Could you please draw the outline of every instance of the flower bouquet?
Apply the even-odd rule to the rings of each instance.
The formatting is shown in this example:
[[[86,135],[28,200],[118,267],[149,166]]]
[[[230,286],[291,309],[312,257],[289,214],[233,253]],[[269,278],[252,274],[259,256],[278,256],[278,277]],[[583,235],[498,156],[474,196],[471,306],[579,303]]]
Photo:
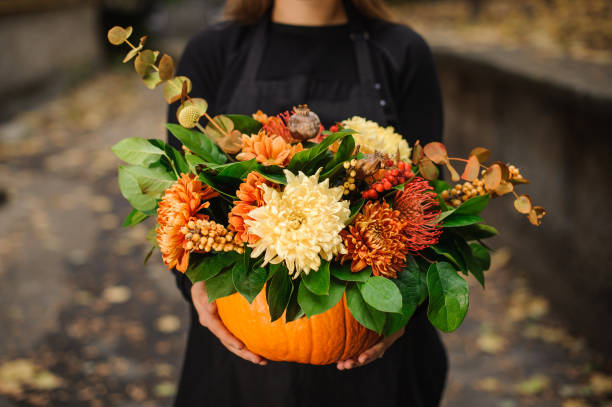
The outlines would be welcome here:
[[[113,146],[114,153],[128,165],[120,166],[118,178],[121,192],[134,208],[123,225],[129,227],[157,214],[154,243],[167,266],[186,274],[193,283],[205,280],[209,301],[216,301],[220,317],[229,330],[252,351],[268,359],[324,365],[355,356],[378,341],[381,335],[391,335],[406,325],[419,305],[427,301],[427,316],[433,325],[446,333],[460,326],[468,309],[468,274],[473,275],[484,288],[486,270],[490,267],[490,250],[482,240],[498,234],[494,228],[483,223],[480,214],[492,198],[513,194],[515,208],[537,226],[546,212],[526,195],[518,195],[514,188],[527,182],[516,167],[498,161],[485,165],[491,152],[484,148],[475,148],[467,159],[449,157],[443,144],[435,141],[422,147],[417,141],[412,147],[391,127],[384,127],[360,117],[348,118],[324,130],[317,115],[304,105],[271,117],[259,111],[251,116],[232,114],[209,117],[206,100],[188,97],[192,86],[188,77],[175,77],[172,59],[165,54],[158,62],[158,51],[144,50],[144,36],[136,47],[127,41],[132,28],[115,27],[109,31],[109,41],[116,45],[127,43],[132,48],[127,56],[148,87],[162,85],[167,103],[178,103],[177,124],[167,124],[168,129],[184,146],[181,152],[157,139],[127,138]],[[448,168],[454,186],[438,178],[440,166]],[[454,169],[457,162],[465,167],[461,175]]]

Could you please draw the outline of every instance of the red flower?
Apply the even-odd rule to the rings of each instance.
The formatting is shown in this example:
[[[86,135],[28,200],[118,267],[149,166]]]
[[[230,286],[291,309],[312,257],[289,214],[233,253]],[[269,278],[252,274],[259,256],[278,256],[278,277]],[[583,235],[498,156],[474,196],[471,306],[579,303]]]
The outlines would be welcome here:
[[[437,243],[442,232],[441,225],[437,222],[440,212],[438,205],[437,196],[433,189],[425,179],[417,177],[410,183],[406,184],[403,191],[398,191],[395,197],[394,204],[394,208],[400,212],[400,218],[405,224],[403,232],[407,239],[407,243],[410,251],[417,252]]]

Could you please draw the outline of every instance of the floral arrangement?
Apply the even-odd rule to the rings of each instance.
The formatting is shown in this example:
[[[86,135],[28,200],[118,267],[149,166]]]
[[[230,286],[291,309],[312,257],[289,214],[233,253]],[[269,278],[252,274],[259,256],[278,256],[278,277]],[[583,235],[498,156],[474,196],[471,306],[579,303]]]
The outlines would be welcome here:
[[[183,152],[157,139],[125,138],[111,149],[126,165],[119,167],[119,188],[133,207],[123,226],[134,225],[156,214],[154,249],[158,246],[165,264],[186,274],[192,282],[205,281],[209,302],[232,296],[252,304],[257,298],[264,303],[269,321],[288,326],[299,320],[311,319],[343,304],[360,326],[381,335],[391,335],[406,325],[419,305],[428,300],[427,315],[432,324],[446,333],[459,327],[469,309],[467,275],[472,274],[484,288],[486,271],[490,265],[489,249],[483,240],[498,234],[494,227],[484,224],[480,214],[494,197],[514,195],[514,208],[538,226],[546,210],[533,205],[528,195],[520,195],[514,190],[526,181],[515,166],[498,161],[485,165],[491,153],[485,148],[475,148],[467,159],[449,157],[442,142],[409,145],[392,127],[384,127],[360,117],[347,118],[324,130],[317,115],[303,104],[292,111],[269,116],[260,111],[251,116],[232,114],[209,117],[206,100],[188,97],[192,86],[188,77],[175,77],[172,59],[165,54],[157,63],[158,51],[144,50],[144,37],[136,47],[128,41],[132,28],[114,27],[107,38],[115,45],[126,43],[132,48],[125,60],[134,59],[134,68],[150,88],[163,84],[167,103],[179,102],[176,124],[167,124],[167,128],[183,145]],[[439,166],[448,168],[453,185],[439,179]],[[464,168],[460,175],[454,167],[459,162]]]

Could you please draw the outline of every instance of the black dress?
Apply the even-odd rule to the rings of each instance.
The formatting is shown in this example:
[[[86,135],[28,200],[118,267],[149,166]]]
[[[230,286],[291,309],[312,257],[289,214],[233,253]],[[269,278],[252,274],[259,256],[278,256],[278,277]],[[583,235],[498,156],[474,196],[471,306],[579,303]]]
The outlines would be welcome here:
[[[305,27],[270,23],[267,19],[254,26],[242,26],[235,23],[223,23],[205,29],[189,42],[179,65],[177,74],[189,76],[193,83],[192,97],[204,97],[209,103],[209,113],[254,113],[258,108],[269,114],[291,109],[296,104],[306,103],[319,114],[325,127],[352,115],[360,115],[384,124],[392,125],[412,143],[418,139],[424,144],[442,137],[442,112],[440,90],[431,52],[421,37],[405,26],[372,20],[349,14],[349,24],[323,27]],[[379,406],[435,406],[439,404],[445,382],[447,367],[446,355],[437,331],[428,323],[424,306],[420,307],[407,326],[405,334],[388,349],[383,357],[366,366],[338,372],[335,365],[317,366],[272,362],[264,367],[242,360],[224,348],[216,337],[198,323],[195,309],[191,306],[191,324],[182,375],[175,402],[175,406]],[[190,282],[184,275],[175,272],[177,283],[186,299],[190,302]],[[175,122],[175,106],[169,110],[169,121]],[[178,141],[170,137],[170,142],[176,146]]]

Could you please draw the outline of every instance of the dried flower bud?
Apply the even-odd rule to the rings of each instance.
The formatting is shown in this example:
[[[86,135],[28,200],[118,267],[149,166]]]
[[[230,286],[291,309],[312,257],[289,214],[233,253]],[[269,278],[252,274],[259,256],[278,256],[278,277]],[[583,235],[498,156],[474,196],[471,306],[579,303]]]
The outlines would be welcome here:
[[[294,109],[294,114],[289,118],[288,127],[292,137],[297,140],[300,141],[308,140],[317,136],[321,127],[321,123],[318,115],[310,110],[307,105],[300,105]]]

